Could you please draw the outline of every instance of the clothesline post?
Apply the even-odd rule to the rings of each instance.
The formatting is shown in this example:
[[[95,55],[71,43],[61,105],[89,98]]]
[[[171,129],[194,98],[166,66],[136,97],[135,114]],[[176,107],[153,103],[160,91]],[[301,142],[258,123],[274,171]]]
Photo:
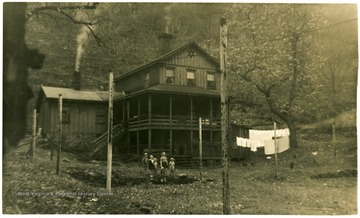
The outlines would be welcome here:
[[[275,152],[275,157],[276,173],[276,177],[278,177],[278,165],[277,152],[278,154],[277,143],[276,128],[276,122],[274,122],[274,144],[275,150],[274,148]]]

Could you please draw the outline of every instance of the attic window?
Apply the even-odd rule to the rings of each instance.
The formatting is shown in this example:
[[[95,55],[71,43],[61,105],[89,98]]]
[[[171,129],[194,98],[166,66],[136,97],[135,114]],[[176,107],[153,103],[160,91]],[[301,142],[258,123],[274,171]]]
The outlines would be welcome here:
[[[166,69],[166,84],[174,84],[175,76],[175,74],[174,69]]]
[[[192,87],[196,86],[195,77],[195,71],[189,71],[188,69],[187,74],[187,86],[191,86]]]

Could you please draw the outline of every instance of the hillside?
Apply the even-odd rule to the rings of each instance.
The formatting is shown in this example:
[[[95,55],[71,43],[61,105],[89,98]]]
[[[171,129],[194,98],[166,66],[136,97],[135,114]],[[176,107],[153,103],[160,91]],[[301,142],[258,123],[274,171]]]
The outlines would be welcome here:
[[[335,122],[336,127],[339,128],[353,128],[357,126],[356,113],[356,108],[352,109],[352,110],[344,112],[333,118],[330,118],[317,123],[306,125],[305,125],[300,128],[304,129],[308,129],[325,128],[331,128],[332,124]]]
[[[158,37],[161,33],[168,32],[173,34],[172,48],[177,48],[191,41],[195,41],[205,50],[215,57],[219,57],[219,18],[225,14],[229,16],[229,67],[239,65],[238,58],[251,62],[252,55],[236,54],[237,50],[243,52],[245,33],[240,29],[244,14],[254,6],[245,4],[177,4],[143,3],[100,3],[96,10],[73,10],[63,9],[70,4],[60,3],[63,7],[61,13],[55,10],[46,10],[28,17],[26,25],[26,43],[29,48],[37,49],[46,56],[43,66],[40,70],[29,70],[29,84],[35,95],[29,107],[30,115],[41,85],[64,87],[71,87],[71,75],[77,67],[82,74],[82,89],[107,90],[109,68],[113,70],[115,77],[155,58],[160,56],[160,45]],[[332,54],[341,50],[345,61],[337,63],[341,66],[347,66],[336,79],[339,87],[338,106],[334,111],[339,111],[354,107],[356,99],[357,58],[349,55],[355,53],[357,27],[356,23],[351,22],[333,31],[347,33],[333,38],[332,34],[325,34],[319,31],[319,40],[332,43],[335,52],[330,51],[322,52]],[[267,107],[263,107],[264,101],[260,92],[251,88],[251,84],[236,78],[232,81],[235,85],[232,94],[240,100],[231,110],[240,112],[233,116],[236,121],[250,125],[261,125],[272,121]],[[311,84],[316,87],[305,87],[310,93],[313,88],[320,90],[315,96],[311,94],[302,97],[296,106],[299,110],[297,117],[303,122],[311,122],[319,117],[327,117],[334,112],[329,110],[330,95],[328,84],[332,84],[329,77],[321,80],[314,78],[321,84]],[[333,23],[338,23],[345,19],[351,19],[356,9],[356,5],[347,5],[347,7],[337,7],[333,5],[313,6],[309,5],[309,10],[318,13]],[[69,19],[63,13],[67,14],[75,20],[90,21],[96,23],[92,27],[93,33],[83,29],[84,25],[78,24]],[[264,28],[272,23],[256,23],[258,29],[266,32]],[[29,12],[40,5],[40,3],[28,3]],[[328,14],[324,11],[329,11],[328,6],[334,13]],[[275,9],[280,5],[271,5]],[[258,50],[266,50],[265,46]],[[320,59],[332,58],[324,56]],[[264,7],[257,6],[261,11]],[[279,66],[287,65],[281,62]],[[345,45],[344,42],[352,42]],[[249,46],[250,51],[254,50]]]

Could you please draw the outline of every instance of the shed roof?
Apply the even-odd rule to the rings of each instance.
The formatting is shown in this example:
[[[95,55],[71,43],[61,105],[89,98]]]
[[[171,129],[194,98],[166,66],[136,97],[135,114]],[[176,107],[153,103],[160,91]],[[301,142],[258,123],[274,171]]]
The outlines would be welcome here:
[[[53,87],[46,86],[42,86],[42,91],[47,99],[58,99],[60,93],[61,95],[62,93],[62,98],[65,100],[90,101],[97,102],[103,102],[108,101],[108,91],[102,91],[80,90],[75,90],[71,88]],[[124,94],[118,92],[114,92],[113,95],[114,97],[118,97]]]

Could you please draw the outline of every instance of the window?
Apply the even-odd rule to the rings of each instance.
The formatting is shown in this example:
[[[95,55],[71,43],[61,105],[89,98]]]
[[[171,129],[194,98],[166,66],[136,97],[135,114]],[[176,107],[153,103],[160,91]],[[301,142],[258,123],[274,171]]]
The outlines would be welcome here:
[[[99,110],[101,109],[97,110],[96,111],[96,116],[95,123],[98,124],[106,124],[107,117],[106,116],[106,112],[103,110]]]
[[[207,76],[207,88],[210,89],[216,89],[215,80],[215,74],[213,73],[209,73],[208,71]]]
[[[188,71],[187,74],[187,86],[196,86],[195,79],[195,71]]]
[[[145,87],[149,87],[150,83],[150,77],[149,73],[146,73],[145,76]]]
[[[65,124],[69,124],[70,122],[70,109],[66,107],[63,107],[62,110],[62,123]]]
[[[174,84],[175,76],[175,74],[174,69],[166,69],[166,84]]]

